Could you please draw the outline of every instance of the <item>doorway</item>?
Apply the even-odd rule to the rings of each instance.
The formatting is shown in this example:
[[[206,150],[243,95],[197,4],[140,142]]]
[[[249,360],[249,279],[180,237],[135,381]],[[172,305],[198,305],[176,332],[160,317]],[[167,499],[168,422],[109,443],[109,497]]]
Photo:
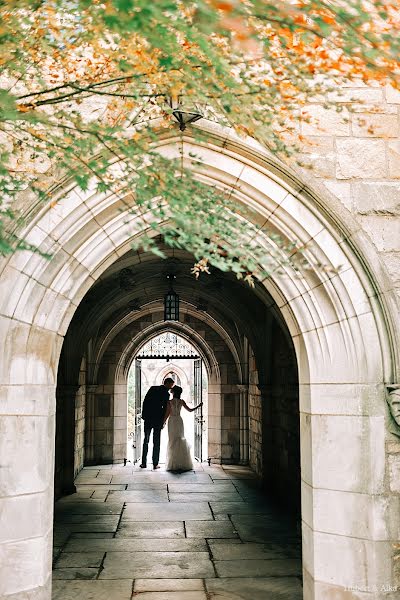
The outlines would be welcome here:
[[[164,332],[147,341],[138,352],[133,360],[128,374],[127,393],[128,408],[127,412],[128,426],[127,457],[134,465],[140,460],[142,447],[143,435],[142,406],[145,395],[151,386],[162,385],[163,381],[168,377],[172,378],[183,390],[182,397],[190,408],[203,402],[203,406],[193,412],[181,411],[184,424],[185,436],[191,448],[195,461],[202,462],[208,458],[208,377],[203,361],[196,348],[187,340],[173,332]],[[161,438],[160,459],[161,464],[165,462],[168,436],[163,434]]]

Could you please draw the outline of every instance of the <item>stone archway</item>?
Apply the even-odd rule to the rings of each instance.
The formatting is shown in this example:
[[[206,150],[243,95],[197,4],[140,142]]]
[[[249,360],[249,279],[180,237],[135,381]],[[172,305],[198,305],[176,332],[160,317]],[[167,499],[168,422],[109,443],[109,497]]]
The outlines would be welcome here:
[[[398,374],[399,335],[384,271],[377,256],[347,212],[326,195],[319,197],[256,145],[236,139],[228,131],[211,130],[208,146],[203,146],[188,135],[160,139],[160,151],[183,155],[189,166],[191,151],[203,158],[191,167],[204,181],[230,189],[233,199],[252,208],[262,229],[266,225],[291,239],[308,245],[309,268],[299,277],[286,266],[283,273],[263,282],[291,334],[298,362],[300,392],[304,598],[321,600],[329,597],[346,598],[346,587],[380,585],[391,581],[393,523],[389,523],[386,511],[396,505],[387,480],[385,384],[393,383]],[[50,582],[53,480],[55,391],[57,368],[64,335],[82,298],[108,267],[126,253],[128,246],[124,208],[117,199],[99,196],[91,189],[85,195],[74,189],[58,194],[56,208],[44,207],[30,220],[26,239],[55,254],[50,264],[41,257],[20,253],[3,262],[0,283],[4,290],[0,321],[3,355],[0,377],[3,399],[3,431],[2,502],[6,521],[19,524],[2,540],[2,595],[21,595],[28,589],[33,597],[49,598]],[[321,261],[341,270],[330,276],[321,275],[315,265]],[[46,514],[46,518],[20,521],[19,514]]]

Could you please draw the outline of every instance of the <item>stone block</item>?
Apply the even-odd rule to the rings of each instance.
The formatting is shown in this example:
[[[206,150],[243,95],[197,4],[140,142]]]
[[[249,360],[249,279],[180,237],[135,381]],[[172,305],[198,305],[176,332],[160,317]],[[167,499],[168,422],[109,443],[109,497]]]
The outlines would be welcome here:
[[[0,420],[0,456],[2,456],[2,464],[0,484],[0,496],[16,495],[47,491],[52,482],[54,457],[50,451],[54,445],[54,417],[34,416],[3,416]]]
[[[386,267],[389,273],[390,278],[393,283],[395,287],[400,287],[400,251],[396,252],[392,251],[393,252],[386,252],[381,254]]]
[[[55,385],[29,385],[8,385],[0,386],[0,414],[9,415],[14,415],[49,416],[54,414],[55,410]]]
[[[384,252],[396,251],[399,250],[400,244],[400,220],[398,217],[374,215],[360,217],[363,229],[366,231],[378,250]]]
[[[308,135],[303,137],[304,139],[301,148],[301,154],[310,154],[318,156],[324,156],[329,153],[334,152],[334,136],[316,136]]]
[[[400,493],[400,454],[390,455],[388,458],[389,465],[390,487],[391,491],[396,493]]]
[[[389,178],[400,178],[400,142],[396,141],[392,141],[388,143],[388,149],[389,171]]]
[[[394,88],[392,85],[388,84],[385,88],[385,92],[386,100],[389,104],[400,104],[400,91]]]
[[[366,104],[373,104],[377,103],[382,104],[383,98],[383,92],[380,87],[374,88],[370,86],[358,87],[348,86],[350,87],[340,87],[336,90],[328,93],[328,98],[330,101],[334,101],[338,103],[354,103],[354,102]]]
[[[372,214],[392,216],[400,216],[400,182],[374,182],[365,182],[355,183],[351,185],[352,191],[354,209],[360,214],[365,215]]]
[[[52,515],[53,509],[50,497],[48,493],[37,493],[0,499],[0,542],[6,542],[17,541],[22,539],[33,538],[47,535],[52,525]]]
[[[357,113],[352,115],[352,131],[354,136],[359,137],[394,138],[397,137],[399,133],[399,123],[397,114],[375,114],[365,112],[367,113]]]
[[[399,513],[400,499],[347,492],[337,492],[333,490],[311,489],[303,483],[303,493],[302,498],[306,501],[304,518],[309,526],[312,526],[315,530],[333,534],[375,541],[384,541],[390,539],[398,539],[400,532],[400,524]]]
[[[302,122],[301,124],[302,134],[306,136],[325,136],[329,135],[342,136],[346,136],[350,135],[350,131],[349,114],[346,108],[341,111],[337,111],[333,109],[326,109],[321,105],[310,105],[303,109],[302,114]]]
[[[387,174],[385,144],[383,140],[349,139],[337,139],[337,159],[336,176],[338,180],[355,179],[364,179],[385,178]]]
[[[301,386],[302,393],[300,395],[301,400],[300,411],[313,414],[368,416],[379,415],[383,416],[385,414],[384,389],[383,385],[370,384],[370,385],[344,383],[338,384],[320,383],[322,384],[305,384]]]
[[[309,459],[312,465],[312,482],[306,480],[303,473],[303,479],[315,487],[363,493],[382,493],[385,462],[384,448],[385,430],[383,417],[331,416],[314,415],[310,417],[312,434],[312,453]],[[302,466],[308,457],[302,456]]]
[[[360,539],[315,532],[313,537],[314,551],[314,578],[319,581],[350,588],[374,586],[378,586],[392,581],[390,558],[388,552],[391,544],[387,542],[377,542],[365,541]]]
[[[315,154],[307,154],[299,157],[300,166],[302,167],[306,174],[311,172],[314,177],[317,178],[331,179],[335,177],[336,169],[336,157],[333,152],[322,156]]]
[[[40,537],[22,541],[2,544],[0,546],[0,597],[4,598],[9,595],[45,586],[51,573],[52,553],[51,535],[45,537]]]
[[[340,181],[328,181],[323,181],[325,186],[335,197],[339,199],[348,210],[352,210],[352,200],[351,187],[349,183]]]

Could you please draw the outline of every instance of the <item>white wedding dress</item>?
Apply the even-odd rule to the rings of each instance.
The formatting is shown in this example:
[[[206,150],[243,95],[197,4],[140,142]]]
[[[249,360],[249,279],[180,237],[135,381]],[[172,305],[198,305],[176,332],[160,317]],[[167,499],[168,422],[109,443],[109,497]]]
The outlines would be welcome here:
[[[182,400],[174,398],[168,402],[170,402],[171,410],[168,422],[168,440],[166,466],[166,470],[171,471],[188,471],[193,469],[193,464],[190,452],[190,448],[188,443],[184,436],[184,427],[183,420],[180,414],[182,406]]]

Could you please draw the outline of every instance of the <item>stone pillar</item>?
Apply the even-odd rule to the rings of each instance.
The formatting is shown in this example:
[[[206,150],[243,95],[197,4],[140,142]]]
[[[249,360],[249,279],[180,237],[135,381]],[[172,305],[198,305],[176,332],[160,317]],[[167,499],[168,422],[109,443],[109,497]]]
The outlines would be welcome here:
[[[248,384],[241,384],[237,386],[239,390],[240,396],[240,413],[239,411],[240,419],[240,464],[248,465],[249,459],[249,425],[248,402],[248,394],[249,388]]]
[[[261,455],[260,474],[263,478],[264,482],[267,475],[268,467],[268,463],[271,462],[271,458],[270,447],[272,442],[270,434],[271,424],[271,404],[270,400],[271,386],[265,383],[258,383],[256,386],[260,395],[259,398],[260,420],[259,429],[259,436],[258,440],[261,447]]]
[[[55,487],[57,491],[57,495],[68,495],[76,492],[76,488],[74,484],[75,419],[75,398],[80,386],[78,385],[66,385],[64,384],[57,387],[56,398],[57,405],[56,424],[56,482]]]
[[[94,457],[95,441],[95,401],[97,388],[97,384],[86,384],[86,416],[85,439],[85,464],[93,464],[95,456]]]
[[[18,321],[0,317],[0,336],[2,351],[0,365],[0,597],[15,600],[51,600],[52,534],[53,518],[54,459],[56,392],[54,377],[62,338],[56,333]],[[7,289],[14,289],[9,281]]]

